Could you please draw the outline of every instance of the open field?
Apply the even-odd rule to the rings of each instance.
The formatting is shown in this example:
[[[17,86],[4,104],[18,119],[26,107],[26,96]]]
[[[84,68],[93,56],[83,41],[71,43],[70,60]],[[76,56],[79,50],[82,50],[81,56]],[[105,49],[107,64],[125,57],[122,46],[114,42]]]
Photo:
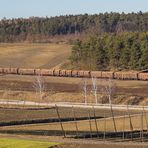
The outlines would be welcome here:
[[[85,139],[86,138],[92,140],[90,139],[93,135],[93,140],[97,141],[104,140],[104,132],[105,134],[105,139],[114,142],[125,141],[129,141],[133,140],[138,142],[141,141],[141,131],[143,131],[143,139],[146,143],[147,141],[147,133],[148,127],[147,123],[148,115],[144,113],[143,117],[141,113],[137,114],[130,115],[130,119],[128,115],[116,116],[115,117],[115,122],[117,131],[115,133],[114,128],[113,120],[114,119],[109,116],[109,112],[104,112],[104,114],[106,118],[96,119],[90,119],[89,115],[88,116],[89,118],[86,120],[81,120],[77,119],[73,121],[69,121],[65,122],[62,121],[62,126],[67,137],[71,138],[78,137],[81,139]],[[56,122],[54,123],[38,124],[26,125],[4,126],[0,127],[0,133],[5,135],[8,134],[10,135],[8,136],[23,135],[21,136],[26,135],[26,138],[28,135],[32,136],[36,136],[36,138],[42,137],[43,139],[47,137],[55,140],[56,139],[60,141],[61,137],[63,137],[63,132],[61,128],[60,122]],[[77,115],[81,113],[76,111],[76,117],[78,117]],[[60,110],[60,116],[64,115]],[[132,128],[132,132],[131,129],[130,120],[131,119]],[[94,116],[92,115],[90,114],[90,116]],[[131,136],[132,134],[132,138],[131,140]],[[68,138],[67,141],[69,141]],[[97,127],[96,125],[97,122]],[[77,129],[76,127],[77,124]],[[124,140],[123,138],[124,135]]]
[[[45,135],[52,135],[52,134],[56,136],[56,134],[60,133],[61,129],[60,123],[58,122],[54,123],[38,124],[31,125],[28,125],[14,126],[0,127],[0,132],[2,131],[6,131],[9,133],[10,130],[13,133],[22,133],[26,134],[28,133]],[[102,132],[105,130],[107,132],[114,132],[114,130],[113,119],[109,117],[108,118],[96,119],[99,133],[100,132]],[[77,121],[78,130],[80,133],[87,132],[85,133],[93,132],[97,132],[96,129],[95,120],[93,119],[91,119],[91,130],[90,127],[90,121],[88,120]],[[130,124],[129,120],[130,120],[128,115],[124,116],[118,117],[115,117],[115,121],[117,130],[117,132],[128,131],[130,131]],[[131,119],[133,128],[133,130],[141,130],[141,115],[139,114],[136,115],[131,115]],[[71,121],[67,122],[62,122],[64,130],[68,133],[73,132],[73,134],[76,134],[76,130],[75,121]],[[147,130],[147,125],[146,120],[148,117],[148,115],[144,116],[143,117],[143,129]]]
[[[10,139],[14,139],[30,141],[40,141],[47,142],[52,141],[49,143],[55,143],[55,146],[51,147],[54,148],[120,148],[147,148],[147,143],[137,143],[126,141],[128,142],[117,142],[115,143],[107,141],[90,140],[89,139],[85,140],[76,140],[69,138],[64,139],[62,138],[56,137],[40,136],[21,135],[10,135],[6,134],[2,135],[0,133],[0,138]],[[60,144],[56,141],[63,141]]]
[[[22,148],[42,148],[40,147],[44,148],[48,148],[52,146],[57,145],[57,143],[49,142],[41,142],[37,141],[25,140],[12,139],[6,138],[8,139],[4,138],[0,138],[0,147],[3,148],[1,147],[6,148],[13,148],[17,147]]]
[[[0,44],[0,67],[15,67],[34,68],[52,68],[58,66],[66,62],[66,61],[70,55],[71,51],[71,46],[66,44],[38,44],[20,43],[15,43],[13,44]]]
[[[14,146],[18,144],[26,146],[26,142],[33,147],[49,147],[50,145],[56,143],[40,143],[38,139],[42,139],[47,138],[46,141],[62,141],[63,135],[56,108],[55,107],[41,108],[37,108],[40,106],[32,106],[32,108],[25,106],[25,101],[42,102],[48,103],[55,102],[77,102],[84,103],[84,89],[83,91],[84,80],[81,78],[48,77],[43,77],[45,88],[42,95],[42,99],[40,99],[39,95],[34,88],[35,76],[8,75],[0,75],[0,100],[19,100],[24,101],[24,105],[22,105],[20,109],[17,105],[0,105],[0,131],[1,135],[0,138],[7,134],[11,137],[23,136],[26,138],[31,136],[35,138],[29,139],[29,142],[22,140],[20,141],[12,139],[6,139],[0,140],[0,146],[7,147]],[[7,67],[11,66],[13,67],[36,68],[58,68],[66,62],[71,52],[71,46],[64,44],[32,44],[24,43],[22,44],[0,44],[0,67]],[[95,118],[93,109],[59,107],[58,109],[63,127],[68,137],[65,141],[66,142],[73,138],[73,140],[83,140],[80,138],[87,136],[88,140],[91,140],[90,136],[97,133],[96,128],[96,122],[97,122],[99,134],[103,137],[104,135],[104,131],[110,136],[115,135],[112,115],[110,109],[95,109]],[[112,103],[116,104],[148,105],[148,82],[144,81],[126,81],[114,80],[115,86],[115,93],[113,94]],[[148,126],[147,124],[148,116],[147,112],[143,117],[143,121],[141,122],[142,117],[141,116],[142,111],[130,111],[131,119],[134,132],[137,134],[140,141],[141,131],[144,132],[145,143],[146,142]],[[129,116],[127,111],[123,111],[121,110],[114,110],[115,121],[118,134],[125,132],[129,141],[132,139],[127,136],[131,135],[131,128]],[[104,80],[97,80],[98,92],[98,103],[108,103],[108,97],[104,97],[104,94],[99,92],[100,89],[107,85]],[[92,88],[92,80],[87,78],[87,101],[94,104],[95,100]],[[72,148],[76,147],[81,148],[86,147],[99,147],[92,142],[92,144],[77,144],[75,143],[71,145],[67,144],[56,146],[54,148],[65,148],[67,147]],[[101,143],[99,146],[101,148],[116,147],[121,146],[119,147],[140,148],[140,146],[134,146],[130,145],[126,146],[120,145],[105,145]],[[77,134],[76,131],[76,123],[78,127],[78,137],[81,139],[75,139]],[[92,140],[100,141],[96,137]],[[114,137],[114,142],[119,138]],[[36,140],[36,144],[31,140]],[[123,140],[121,136],[119,140]],[[147,147],[143,146],[141,147],[145,148]],[[5,141],[8,140],[8,143]]]
[[[54,119],[58,118],[57,114],[56,109],[52,107],[53,108],[41,109],[32,109],[26,108],[28,109],[22,108],[20,109],[0,108],[0,122],[20,121],[25,120],[46,119],[51,118],[49,119]],[[88,118],[88,112],[90,111],[91,116],[93,117],[93,109],[75,108],[74,107],[76,117],[79,118],[84,117]],[[72,108],[59,108],[58,106],[58,109],[60,113],[60,117],[63,118],[73,118],[73,112]],[[99,118],[105,117],[104,116],[105,113],[106,117],[110,117],[111,115],[110,110],[100,109],[95,109],[96,115]],[[119,111],[114,111],[115,116],[124,115],[124,114],[126,112],[122,111],[117,110]],[[129,113],[133,114],[137,114],[139,112],[137,111],[132,111]]]
[[[58,118],[58,114],[56,108],[38,109],[21,108],[19,109],[11,108],[4,109],[6,108],[1,108],[0,111],[0,119],[1,123],[3,123],[0,128],[0,132],[4,131],[15,133],[31,133],[36,134],[47,135],[51,135],[54,133],[61,133],[61,127]],[[79,131],[80,132],[90,132],[90,123],[89,118],[91,121],[91,130],[92,132],[96,132],[96,128],[95,121],[98,125],[98,130],[103,132],[104,128],[105,128],[106,131],[114,132],[113,122],[112,115],[110,110],[102,109],[96,109],[92,108],[88,109],[82,108],[64,108],[58,107],[59,117],[60,115],[60,121],[61,119],[65,131],[70,132],[74,132],[75,135],[75,121],[76,119]],[[130,113],[134,129],[135,130],[140,130],[141,128],[141,115],[142,111],[130,111],[114,110],[114,114],[115,120],[117,127],[116,127],[118,132],[119,132],[123,131],[123,125],[124,127],[124,131],[129,131],[130,131],[129,120],[128,112],[129,113]],[[143,121],[143,128],[146,129],[147,127],[147,120],[148,116],[146,111],[144,112]],[[19,122],[24,121],[33,121],[31,120],[36,120],[36,122],[24,123],[20,123]],[[42,120],[43,119],[51,119],[48,121],[44,121],[39,124],[38,120]],[[5,123],[9,123],[10,121],[10,125],[5,126]],[[96,121],[93,119],[96,118]],[[103,126],[106,124],[106,127]],[[94,112],[95,110],[95,114],[94,116]],[[16,122],[18,122],[18,123],[17,125]],[[105,121],[104,119],[105,116]],[[31,124],[33,125],[28,125]]]
[[[6,75],[2,75],[4,76],[0,76],[0,98],[2,99],[27,100],[33,101],[35,100],[41,102],[39,101],[46,102],[64,102],[62,101],[71,102],[84,102],[83,83],[84,83],[82,78],[74,78],[52,77],[43,77],[44,82],[45,86],[45,90],[42,101],[41,99],[40,101],[37,93],[36,95],[35,88],[33,87],[35,80],[36,77],[32,76],[22,76]],[[144,105],[148,105],[148,82],[144,81],[124,81],[114,80],[115,86],[115,96],[112,100],[114,104],[128,104],[139,105],[137,104]],[[87,81],[88,87],[87,85],[88,91],[87,93],[88,97],[88,102],[94,102],[94,97],[92,93],[92,84],[91,79],[88,79]],[[105,103],[109,103],[104,101],[105,98],[103,96],[98,89],[98,102],[100,103],[104,102]],[[98,88],[102,88],[105,84],[104,80],[98,80],[97,85],[98,83]]]
[[[115,144],[111,143],[102,143],[104,144],[100,143],[101,144],[65,144],[53,147],[56,148],[120,148],[118,147],[123,148],[147,148],[147,145],[134,144],[130,144],[118,143]]]

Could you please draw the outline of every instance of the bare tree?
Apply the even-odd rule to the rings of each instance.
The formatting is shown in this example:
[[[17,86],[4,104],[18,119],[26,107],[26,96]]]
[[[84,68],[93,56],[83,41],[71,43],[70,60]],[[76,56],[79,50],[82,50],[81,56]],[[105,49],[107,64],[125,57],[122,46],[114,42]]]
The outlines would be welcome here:
[[[83,78],[83,88],[84,100],[85,104],[87,104],[87,79],[85,78]]]
[[[109,103],[112,107],[112,96],[114,92],[114,84],[112,80],[111,79],[107,79],[109,80],[106,80],[106,83],[105,88],[107,96],[108,96]]]
[[[44,80],[42,76],[43,75],[38,75],[37,77],[36,75],[35,82],[33,84],[33,88],[35,89],[37,96],[40,96],[38,97],[40,101],[43,99],[43,93],[45,90],[45,85]]]
[[[92,91],[95,97],[95,103],[98,104],[97,93],[98,88],[97,87],[97,79],[94,77],[92,77],[92,82],[93,86]]]
[[[115,89],[115,82],[114,84],[113,80],[109,79],[106,81],[105,90],[109,100],[109,103],[110,107],[113,120],[114,127],[115,133],[117,131],[116,126],[114,115],[114,114],[112,106],[112,97],[114,93]]]

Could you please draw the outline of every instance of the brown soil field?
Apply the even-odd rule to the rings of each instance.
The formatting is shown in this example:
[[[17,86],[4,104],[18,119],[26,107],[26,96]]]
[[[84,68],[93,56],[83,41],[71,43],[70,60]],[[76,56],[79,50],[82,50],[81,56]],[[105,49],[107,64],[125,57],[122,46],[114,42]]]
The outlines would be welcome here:
[[[52,147],[55,148],[120,148],[118,147],[123,148],[147,148],[147,145],[144,145],[140,144],[142,145],[138,144],[137,145],[135,144],[127,144],[129,145],[122,143],[117,143],[115,144],[111,143],[107,144],[109,143],[106,143],[102,144],[65,144],[57,146]]]
[[[43,77],[44,83],[45,81],[45,86],[47,90],[53,89],[53,91],[68,92],[80,92],[82,91],[83,83],[83,79],[81,78],[75,78],[57,77],[52,77],[48,76],[50,77]],[[10,90],[15,90],[30,91],[34,90],[33,87],[33,83],[34,83],[36,78],[35,76],[31,76],[7,75],[4,75],[0,76],[0,89],[3,90],[5,89]],[[114,82],[116,86],[117,89],[115,90],[121,93],[126,93],[133,94],[131,93],[139,94],[148,95],[147,88],[148,90],[148,82],[146,81],[126,81],[114,80]],[[106,82],[103,80],[98,79],[98,83],[97,81],[98,86],[101,86],[106,85]],[[88,79],[88,86],[89,88],[92,87],[92,83],[91,79]]]
[[[57,132],[62,130],[61,129],[60,123],[45,123],[47,124],[42,124],[26,125],[16,126],[0,127],[0,132],[4,130],[9,131],[17,131],[22,132],[22,133],[26,131],[27,132],[34,133],[38,131],[42,131],[42,135],[45,132],[48,136],[48,132],[57,131]],[[104,130],[107,132],[114,132],[113,118],[107,118],[106,117],[105,122],[103,118],[102,119],[98,119],[96,120],[97,122],[98,130],[99,132],[103,132]],[[127,115],[126,117],[122,116],[124,117],[119,117],[115,118],[116,128],[117,128],[117,132],[128,131],[130,131],[130,125],[129,118]],[[79,132],[96,132],[96,128],[95,121],[94,119],[91,119],[91,127],[92,129],[90,131],[90,121],[88,120],[81,121],[77,121],[77,124]],[[133,129],[134,130],[141,130],[141,115],[132,115],[131,118]],[[64,130],[68,133],[69,131],[70,133],[70,131],[75,133],[76,135],[76,128],[75,121],[71,121],[69,122],[62,122]],[[144,115],[143,117],[143,129],[147,130],[147,126],[146,121]],[[145,117],[148,118],[148,115]]]
[[[35,90],[33,86],[36,77],[34,76],[22,76],[6,75],[2,75],[4,76],[0,76],[0,95],[1,99],[7,99],[26,100],[48,102],[60,102],[64,101],[69,102],[84,102],[83,83],[84,80],[81,78],[74,78],[54,77],[43,77],[44,82],[45,86],[45,90],[43,94],[43,99],[39,100],[38,94],[35,94]],[[146,81],[124,81],[114,80],[115,85],[114,98],[112,99],[114,104],[123,104],[148,105],[148,82]],[[92,84],[91,79],[88,79],[88,87],[87,85],[88,91],[87,93],[88,97],[88,102],[92,103],[95,100],[92,91]],[[98,102],[101,103],[108,103],[107,99],[103,96],[105,95],[98,91]],[[97,84],[99,89],[105,86],[107,83],[103,80],[97,80]]]
[[[147,128],[146,119],[143,115],[143,122],[141,127],[141,115],[132,115],[131,118],[133,128],[132,137],[133,137],[131,140],[131,132],[130,125],[129,118],[128,116],[124,117],[116,117],[115,120],[116,125],[117,129],[117,133],[114,132],[113,119],[111,118],[101,119],[97,119],[98,132],[99,136],[92,139],[87,135],[91,136],[97,133],[95,121],[94,119],[74,122],[76,121],[62,122],[62,124],[63,128],[66,134],[66,137],[64,143],[69,141],[70,143],[70,139],[72,140],[76,140],[83,143],[88,142],[88,140],[94,140],[94,142],[98,141],[104,141],[104,130],[105,132],[105,141],[118,142],[124,142],[133,140],[137,142],[141,141],[141,132],[139,132],[142,128],[144,131],[144,139],[143,137],[144,142],[147,142]],[[0,127],[0,133],[5,135],[7,134],[10,136],[16,136],[14,135],[27,137],[29,136],[33,136],[37,138],[41,137],[41,139],[48,138],[53,140],[58,140],[58,142],[62,142],[63,133],[59,122],[55,123],[38,124],[28,125],[24,125],[6,126]],[[78,134],[76,131],[76,122],[77,123],[78,130]],[[81,137],[77,138],[73,138],[77,135]],[[123,141],[123,130],[124,132],[124,136],[125,136]],[[91,145],[95,143],[91,142],[89,144],[91,143]],[[64,147],[68,146],[67,143]],[[90,122],[91,124],[91,130],[90,127]]]
[[[40,101],[39,95],[35,90],[33,86],[35,81],[35,76],[26,76],[4,75],[0,75],[0,99],[13,100],[21,100],[26,101],[26,100],[38,102],[84,102],[83,86],[84,80],[81,78],[74,78],[52,77],[43,77],[45,84],[45,89],[43,93],[43,97]],[[67,60],[71,52],[71,46],[66,44],[36,44],[22,43],[16,44],[0,44],[0,67],[8,67],[41,68],[58,68],[64,64]],[[26,125],[6,126],[1,126],[0,129],[1,137],[6,136],[15,137],[26,138],[34,136],[34,139],[48,139],[60,141],[67,142],[67,141],[71,143],[70,138],[64,139],[60,136],[55,137],[57,133],[61,133],[61,125],[57,122],[52,123],[46,123]],[[144,81],[126,81],[114,80],[115,86],[115,91],[113,95],[112,102],[115,104],[127,104],[144,105],[148,105],[148,82]],[[27,120],[50,119],[57,119],[57,113],[55,108],[38,109],[34,109],[26,108],[23,106],[20,108],[14,107],[7,105],[5,107],[1,105],[0,108],[0,122],[23,121]],[[92,109],[85,109],[75,108],[75,116],[76,114],[78,128],[80,133],[89,132],[96,132],[96,127],[94,119],[88,120],[89,116],[88,112],[90,112],[91,119],[94,115]],[[81,148],[87,147],[114,148],[119,148],[117,147],[126,148],[140,148],[141,146],[139,143],[137,145],[129,144],[119,144],[121,143],[113,144],[109,144],[105,143],[95,144],[92,140],[89,144],[89,141],[85,140],[80,142],[81,144],[77,143],[67,144],[63,144],[54,148],[72,148],[76,147]],[[113,120],[111,116],[110,110],[106,110],[96,109],[97,122],[100,133],[104,131],[104,129],[109,132],[114,132]],[[117,126],[117,130],[121,132],[124,130],[129,132],[130,128],[129,121],[129,117],[116,118],[115,121]],[[60,115],[61,119],[72,118],[74,119],[74,115],[71,108],[59,108]],[[76,132],[75,121],[68,121],[66,122],[62,122],[64,129],[67,133]],[[87,101],[91,103],[95,101],[92,91],[92,84],[91,79],[87,79],[88,89],[87,95],[88,99]],[[132,123],[135,130],[141,130],[141,115],[136,116],[132,116]],[[108,98],[98,91],[98,103],[108,103]],[[99,89],[107,85],[106,81],[102,80],[97,80],[97,85]],[[115,117],[120,116],[127,115],[127,112],[119,110],[114,112]],[[144,117],[143,122],[143,129],[147,129],[146,121]],[[133,115],[140,112],[129,112]],[[55,133],[55,136],[50,136],[51,132]],[[82,116],[88,119],[81,120]],[[142,145],[143,148],[147,148],[147,145]],[[148,119],[148,115],[146,113],[146,119]],[[104,121],[104,115],[107,118]],[[90,121],[91,123],[91,131],[90,128]],[[83,142],[88,142],[87,144]]]
[[[44,108],[39,109],[19,108],[20,109],[10,108],[8,107],[10,106],[7,106],[8,108],[0,108],[0,122],[18,121],[23,120],[41,119],[54,118],[58,118],[57,113],[55,108],[43,109]],[[88,113],[90,110],[91,117],[93,117],[94,111],[92,107],[92,109],[74,108],[75,114],[77,118],[83,117],[87,117],[88,119]],[[64,108],[58,107],[58,108],[60,115],[61,118],[72,118],[74,117],[72,108]],[[106,116],[106,117],[110,117],[111,115],[110,110],[100,109],[95,109],[96,115],[98,117],[104,117],[104,113]],[[120,115],[124,115],[125,113],[125,111],[121,111],[117,110],[119,111],[114,111],[115,116]],[[136,114],[139,112],[137,111],[130,111],[131,114]]]
[[[56,66],[60,66],[62,64],[66,62],[71,53],[71,46],[67,44],[39,44],[19,43],[7,44],[1,43],[0,46],[0,67],[15,67],[34,68],[52,68]]]

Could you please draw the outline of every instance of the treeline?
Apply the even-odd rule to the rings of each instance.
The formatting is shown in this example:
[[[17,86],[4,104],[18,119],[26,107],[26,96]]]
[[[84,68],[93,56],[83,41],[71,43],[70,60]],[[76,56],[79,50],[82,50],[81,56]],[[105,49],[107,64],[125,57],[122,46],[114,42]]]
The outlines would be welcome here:
[[[137,70],[148,69],[148,32],[124,32],[126,33],[117,34],[113,33],[111,34],[107,34],[107,33],[100,36],[97,36],[91,37],[84,41],[77,40],[74,45],[72,50],[72,54],[70,58],[72,64],[74,68],[93,70],[117,70],[130,69]]]
[[[34,17],[27,19],[20,18],[18,19],[2,19],[0,22],[0,42],[15,42],[24,41],[28,40],[33,42],[36,41],[48,41],[47,39],[54,36],[58,35],[73,35],[73,34],[77,35],[91,30],[96,33],[118,33],[132,31],[147,31],[148,29],[148,15],[147,11],[146,13],[138,12],[140,13],[131,13],[127,14],[123,13],[122,14],[116,13],[108,13],[92,15],[84,14],[86,15],[75,15],[63,16],[55,17],[47,18],[49,17],[43,18]]]

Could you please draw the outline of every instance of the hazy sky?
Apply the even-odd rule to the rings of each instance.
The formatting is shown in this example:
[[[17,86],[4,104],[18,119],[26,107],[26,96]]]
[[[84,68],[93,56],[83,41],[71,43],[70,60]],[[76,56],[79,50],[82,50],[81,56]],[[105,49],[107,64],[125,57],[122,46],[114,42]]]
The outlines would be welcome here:
[[[118,12],[136,12],[140,11],[147,12],[148,10],[148,0],[0,0],[0,19],[4,17],[8,18],[12,18],[36,16],[53,16],[69,14],[82,14],[86,13],[91,14],[103,12],[111,12],[109,11]]]

